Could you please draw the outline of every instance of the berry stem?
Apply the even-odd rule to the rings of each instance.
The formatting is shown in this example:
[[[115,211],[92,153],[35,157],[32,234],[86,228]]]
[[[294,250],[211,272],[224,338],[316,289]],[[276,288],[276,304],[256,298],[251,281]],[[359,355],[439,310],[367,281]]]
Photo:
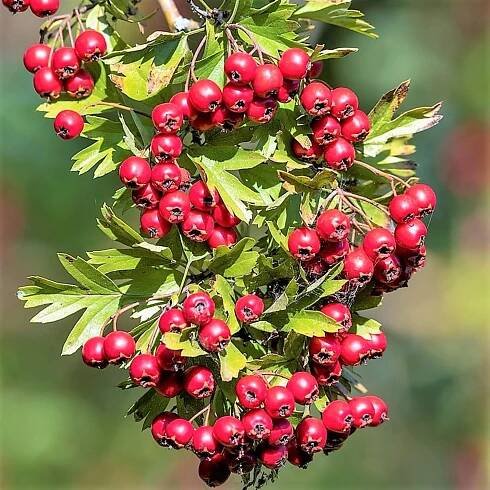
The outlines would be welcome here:
[[[231,23],[226,25],[226,28],[233,28],[239,30],[240,30],[246,34],[250,39],[256,50],[261,64],[264,64],[263,53],[263,52],[260,46],[257,42],[254,35],[253,34],[250,30],[238,24]]]
[[[189,422],[193,422],[196,418],[205,413],[207,413],[207,418],[209,417],[209,413],[211,409],[211,403],[208,404],[208,405],[194,415],[189,419]],[[204,424],[207,425],[207,424],[208,423]]]
[[[112,107],[118,109],[129,111],[145,117],[151,118],[151,115],[147,113],[122,104],[117,103],[100,101],[95,104],[94,104],[89,107],[94,107],[100,105],[102,105]]]
[[[85,27],[83,23],[81,18],[79,9],[74,9],[74,11],[73,11],[77,20],[81,32],[85,31]]]
[[[341,191],[345,196],[350,197],[356,200],[361,200],[369,203],[374,206],[380,210],[388,216],[389,216],[389,212],[388,211],[384,206],[377,202],[364,196],[352,193],[345,191]]]
[[[291,378],[287,376],[282,374],[273,372],[259,371],[259,374],[266,376],[274,377],[278,377],[289,380]]]
[[[192,59],[190,65],[190,74],[194,83],[198,80],[195,74],[195,66],[199,55],[203,47],[205,46],[206,42],[206,36],[204,36],[201,40],[195,51]]]
[[[389,174],[374,167],[364,162],[358,161],[360,160],[355,160],[354,163],[366,169],[374,174],[387,179],[391,184],[394,192],[394,188],[393,186],[395,181],[402,185],[406,188],[410,187],[410,185],[402,179],[394,175]]]
[[[141,303],[137,302],[136,302],[119,309],[112,317],[113,330],[117,332],[117,322],[119,317],[124,313],[136,307]]]

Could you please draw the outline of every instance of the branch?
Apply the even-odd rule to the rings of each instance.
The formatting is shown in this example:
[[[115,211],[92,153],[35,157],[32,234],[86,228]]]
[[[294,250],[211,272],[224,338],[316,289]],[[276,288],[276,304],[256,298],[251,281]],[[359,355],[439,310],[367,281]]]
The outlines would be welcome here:
[[[170,31],[173,32],[184,30],[189,30],[198,28],[199,24],[195,20],[187,18],[182,16],[174,0],[158,0],[159,5]]]

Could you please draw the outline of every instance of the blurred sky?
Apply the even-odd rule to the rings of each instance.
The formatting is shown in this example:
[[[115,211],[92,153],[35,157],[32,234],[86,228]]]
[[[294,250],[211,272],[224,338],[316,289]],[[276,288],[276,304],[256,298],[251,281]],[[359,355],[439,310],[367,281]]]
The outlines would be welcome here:
[[[381,394],[390,404],[392,421],[378,429],[356,434],[339,453],[317,458],[308,471],[287,468],[273,488],[291,489],[441,489],[482,490],[488,487],[488,402],[489,234],[489,59],[488,2],[475,0],[367,0],[354,2],[377,28],[381,39],[374,41],[337,28],[320,32],[317,40],[330,47],[359,46],[361,52],[345,59],[328,62],[323,75],[333,85],[349,85],[359,93],[362,107],[369,110],[380,95],[410,77],[413,82],[406,108],[444,100],[444,121],[436,128],[416,138],[420,176],[438,190],[439,204],[430,228],[428,265],[407,288],[387,296],[383,306],[373,314],[382,321],[391,346],[382,361],[373,362],[361,370],[365,382],[373,393]],[[37,40],[38,20],[28,13],[12,17],[2,8],[0,15],[1,56],[0,167],[1,352],[0,489],[156,489],[190,490],[202,488],[195,475],[196,460],[191,454],[160,449],[133,421],[122,417],[136,395],[114,388],[122,376],[113,368],[102,373],[83,367],[78,355],[60,359],[59,352],[73,319],[45,326],[28,324],[29,314],[15,298],[15,291],[30,273],[65,280],[54,254],[59,251],[78,254],[110,245],[96,229],[95,217],[116,184],[115,175],[96,180],[69,172],[70,157],[82,143],[61,141],[53,133],[51,123],[33,110],[39,102],[21,60],[24,48]],[[159,15],[152,20],[152,26],[163,28]],[[237,481],[227,488],[239,488]]]

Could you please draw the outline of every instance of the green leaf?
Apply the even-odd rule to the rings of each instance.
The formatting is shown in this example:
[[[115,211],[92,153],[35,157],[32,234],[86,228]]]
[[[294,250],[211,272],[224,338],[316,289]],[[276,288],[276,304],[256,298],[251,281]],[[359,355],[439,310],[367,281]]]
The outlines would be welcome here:
[[[233,342],[230,342],[224,350],[219,353],[220,363],[220,367],[221,379],[226,382],[238,377],[240,371],[245,368],[247,361],[246,357],[240,352]]]
[[[106,274],[117,271],[124,271],[133,270],[139,267],[149,267],[162,265],[164,259],[152,252],[142,249],[108,249],[106,250],[87,252],[89,258],[88,263],[96,266],[99,271]]]
[[[248,325],[248,326],[261,331],[270,333],[278,331],[277,330],[270,322],[264,321],[258,321]]]
[[[318,336],[322,336],[327,332],[331,333],[336,332],[342,327],[319,311],[303,310],[291,315],[288,322],[282,330],[287,332],[292,331],[308,337]]]
[[[356,314],[352,315],[353,326],[351,330],[358,335],[370,340],[371,334],[375,335],[380,333],[381,324],[377,321],[373,319],[369,319]]]
[[[332,170],[325,169],[319,172],[318,172],[312,177],[301,175],[294,175],[294,174],[282,171],[278,171],[278,174],[281,179],[288,184],[284,186],[290,193],[301,193],[308,192],[312,190],[318,191],[324,189],[331,189],[333,184],[336,180],[336,174]]]
[[[259,257],[259,253],[250,249],[255,245],[255,240],[251,238],[244,238],[231,248],[221,247],[217,249],[213,258],[209,264],[209,270],[217,274],[221,274],[225,277],[237,278],[249,274],[256,264]]]
[[[311,57],[311,61],[317,61],[331,59],[336,59],[344,57],[350,54],[358,52],[358,48],[337,48],[333,49],[322,49],[313,53]]]
[[[292,360],[296,360],[300,357],[303,352],[305,340],[304,336],[294,331],[290,331],[287,336],[285,340],[284,347],[284,354],[287,359]]]
[[[145,241],[142,236],[116,215],[110,207],[104,204],[101,209],[102,217],[97,222],[100,229],[111,239],[128,246],[134,246]]]
[[[230,329],[232,335],[240,330],[240,324],[239,324],[235,314],[234,302],[233,293],[233,288],[222,276],[218,274],[216,276],[213,288],[221,299],[223,304],[223,308],[227,316],[227,323]]]
[[[284,357],[278,354],[272,353],[264,355],[260,358],[248,361],[247,365],[250,369],[255,370],[276,370],[280,368],[285,366],[289,361]]]
[[[181,350],[184,357],[194,357],[203,356],[207,353],[201,349],[198,345],[196,341],[189,339],[182,340],[182,334],[178,333],[173,333],[169,332],[164,334],[163,341],[168,348],[172,350]]]

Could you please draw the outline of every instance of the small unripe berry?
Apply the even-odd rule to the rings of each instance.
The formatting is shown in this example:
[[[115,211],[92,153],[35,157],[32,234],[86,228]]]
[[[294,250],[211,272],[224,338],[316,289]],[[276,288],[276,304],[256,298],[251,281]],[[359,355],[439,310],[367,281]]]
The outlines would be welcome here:
[[[81,115],[75,111],[69,110],[64,110],[57,114],[53,124],[54,129],[57,135],[64,140],[68,140],[76,138],[80,135],[83,130],[84,126],[84,121]]]
[[[314,376],[306,371],[298,371],[292,375],[287,384],[287,389],[292,393],[296,403],[303,405],[308,405],[314,402],[319,397],[319,391],[318,384]]]
[[[304,261],[311,260],[320,251],[321,245],[319,238],[316,231],[306,227],[295,229],[289,236],[288,241],[288,248],[292,255],[299,260]]]
[[[215,311],[215,303],[206,292],[198,292],[190,295],[183,301],[183,312],[185,317],[188,322],[198,325],[204,325],[213,318]]]
[[[295,407],[295,401],[292,393],[286,387],[280,386],[272,386],[267,392],[264,404],[266,410],[272,418],[286,418],[292,415]]]
[[[265,399],[268,387],[266,381],[261,376],[255,375],[246,375],[239,379],[236,385],[235,391],[239,402],[241,406],[247,409],[253,409],[261,406]]]
[[[310,57],[302,48],[288,48],[282,55],[278,62],[278,66],[284,78],[294,80],[301,80],[306,76],[311,66]]]
[[[316,222],[315,227],[318,236],[323,240],[337,242],[343,241],[348,237],[351,227],[350,219],[347,215],[336,209],[328,209],[320,214]]]
[[[231,332],[229,327],[222,319],[213,318],[199,328],[198,339],[202,348],[208,352],[218,352],[223,350],[227,346],[231,339]]]
[[[199,399],[207,398],[211,396],[215,389],[215,380],[212,371],[207,367],[197,365],[199,366],[193,366],[185,372],[184,383],[184,388],[187,393],[194,398]]]
[[[326,114],[330,111],[331,103],[331,91],[323,82],[315,81],[305,86],[300,96],[300,101],[305,111],[312,116],[322,116]]]
[[[247,323],[251,323],[258,320],[262,314],[265,308],[263,300],[255,294],[248,294],[243,296],[238,299],[235,305],[235,312],[238,319],[242,322]]]
[[[112,331],[104,338],[104,349],[105,355],[109,363],[114,364],[119,364],[132,358],[135,354],[136,346],[134,339],[129,333],[122,331]]]
[[[160,374],[160,368],[156,357],[150,354],[139,354],[132,361],[129,370],[129,374],[133,382],[145,388],[155,387],[158,382]]]
[[[108,363],[105,354],[103,346],[104,342],[104,337],[100,336],[96,336],[87,340],[84,344],[81,351],[82,355],[82,359],[85,364],[91,367],[102,369],[106,367]]]

